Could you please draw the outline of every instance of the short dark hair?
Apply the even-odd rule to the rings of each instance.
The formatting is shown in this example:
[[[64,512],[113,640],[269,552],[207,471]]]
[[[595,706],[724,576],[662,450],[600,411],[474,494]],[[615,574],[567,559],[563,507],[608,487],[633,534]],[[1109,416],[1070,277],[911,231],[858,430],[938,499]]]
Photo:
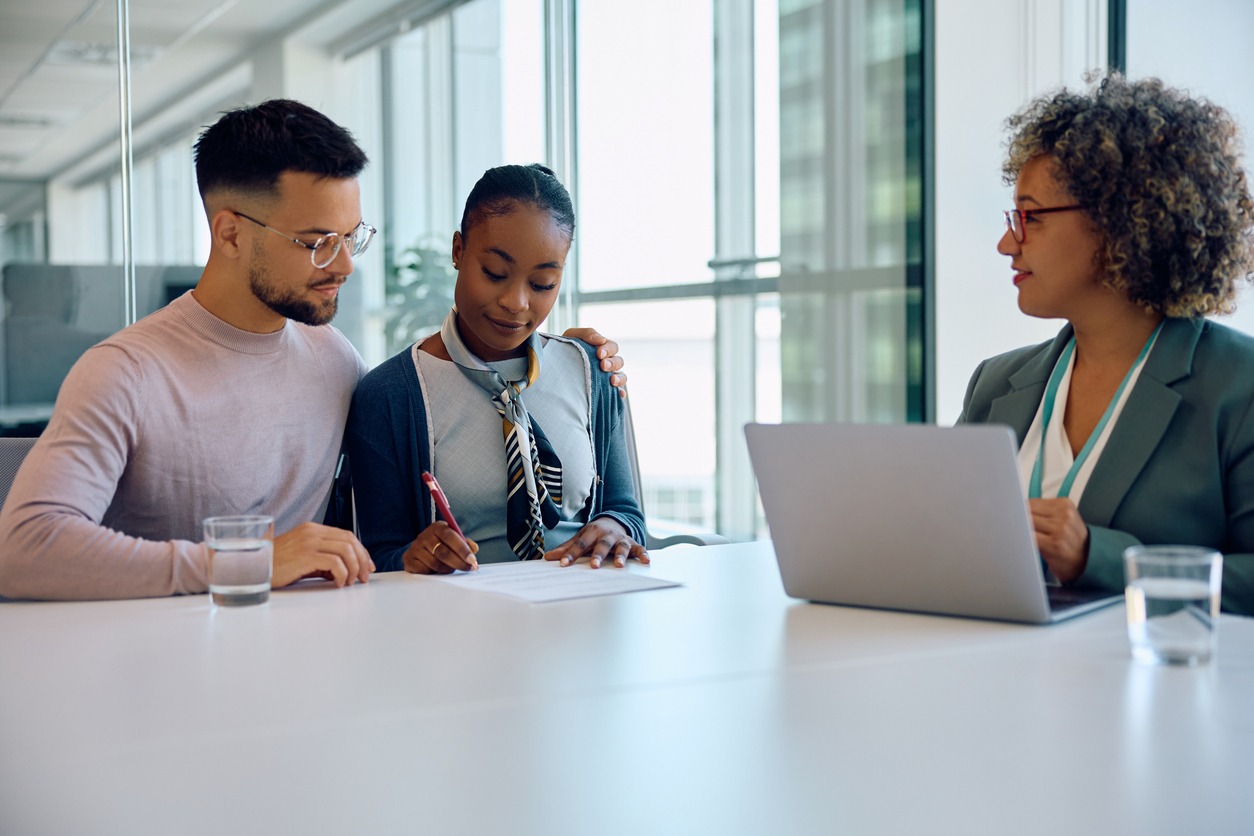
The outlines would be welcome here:
[[[253,106],[228,111],[214,124],[201,133],[194,147],[197,182],[201,198],[218,189],[234,189],[273,196],[277,194],[279,177],[286,171],[309,173],[319,177],[343,179],[356,177],[366,165],[367,157],[348,131],[311,107],[290,99],[272,99]]]
[[[1007,184],[1013,185],[1021,169],[1033,158],[1046,154],[1055,160],[1055,176],[1084,211],[1104,241],[1098,256],[1105,282],[1147,310],[1170,316],[1191,317],[1232,311],[1239,282],[1248,281],[1254,262],[1251,249],[1254,207],[1241,158],[1238,126],[1219,105],[1166,86],[1158,79],[1131,81],[1114,72],[1089,79],[1096,83],[1086,92],[1063,90],[1037,99],[1007,121],[1012,134],[1003,171]]]
[[[467,199],[461,221],[460,232],[464,239],[470,228],[488,217],[510,214],[519,204],[530,205],[548,211],[567,235],[568,239],[573,239],[575,219],[571,196],[552,170],[538,163],[527,165],[504,165],[487,170],[475,185]]]

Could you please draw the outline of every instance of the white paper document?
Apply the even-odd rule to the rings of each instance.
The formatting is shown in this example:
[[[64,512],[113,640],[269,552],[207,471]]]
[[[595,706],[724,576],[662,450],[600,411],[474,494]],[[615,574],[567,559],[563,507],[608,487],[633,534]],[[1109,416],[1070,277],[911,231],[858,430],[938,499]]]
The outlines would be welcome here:
[[[538,560],[506,563],[482,564],[479,571],[427,577],[450,584],[508,596],[536,603],[615,594],[678,586],[678,582],[663,579],[648,575],[633,573],[605,565],[594,571],[586,562],[563,568],[555,561]]]

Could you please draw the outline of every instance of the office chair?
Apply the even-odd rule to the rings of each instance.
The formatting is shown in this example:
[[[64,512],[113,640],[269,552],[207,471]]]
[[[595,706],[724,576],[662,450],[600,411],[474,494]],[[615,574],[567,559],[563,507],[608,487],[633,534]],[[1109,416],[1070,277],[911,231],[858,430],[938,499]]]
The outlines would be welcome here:
[[[3,506],[17,472],[37,438],[0,437],[0,507]]]
[[[730,542],[727,538],[712,532],[695,532],[668,530],[663,526],[652,528],[644,504],[644,497],[629,396],[624,393],[623,397],[624,409],[623,422],[631,474],[636,497],[645,518],[646,534],[646,548],[652,550],[664,548],[671,545],[688,544],[700,546],[726,544]]]
[[[36,440],[35,438],[13,437],[0,437],[0,508],[4,504],[18,470]],[[0,595],[0,603],[6,603],[12,600]]]

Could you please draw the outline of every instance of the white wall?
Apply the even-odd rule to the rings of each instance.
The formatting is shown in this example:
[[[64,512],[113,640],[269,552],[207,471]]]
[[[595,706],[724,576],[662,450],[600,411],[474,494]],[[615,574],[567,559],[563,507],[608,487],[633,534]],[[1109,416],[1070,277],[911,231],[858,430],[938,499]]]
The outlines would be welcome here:
[[[1005,119],[1034,96],[1063,85],[1081,85],[1087,68],[1105,66],[1106,48],[1105,0],[947,0],[936,3],[936,322],[937,417],[940,424],[950,424],[957,418],[970,374],[982,359],[1015,347],[1049,339],[1059,329],[1059,321],[1034,320],[1018,312],[1008,259],[996,253],[995,246],[1005,227],[1001,212],[1012,207],[1012,190],[1001,183]]]
[[[1193,94],[1203,96],[1228,109],[1244,129],[1248,160],[1254,121],[1254,52],[1250,48],[1250,39],[1254,31],[1254,4],[1246,0],[1190,0],[1188,4],[1167,0],[1128,0],[1128,75],[1132,78],[1156,75],[1170,85],[1187,89]],[[1247,288],[1241,297],[1237,313],[1220,321],[1254,334],[1254,293]]]

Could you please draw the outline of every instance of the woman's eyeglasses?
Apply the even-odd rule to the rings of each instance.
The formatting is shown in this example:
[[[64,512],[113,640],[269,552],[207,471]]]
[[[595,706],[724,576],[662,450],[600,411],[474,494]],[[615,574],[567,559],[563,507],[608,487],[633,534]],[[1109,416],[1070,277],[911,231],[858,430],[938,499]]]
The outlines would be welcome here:
[[[1014,209],[1004,212],[1006,225],[1016,242],[1023,243],[1026,238],[1026,220],[1035,215],[1085,209],[1081,204],[1057,207],[1030,209]]]

